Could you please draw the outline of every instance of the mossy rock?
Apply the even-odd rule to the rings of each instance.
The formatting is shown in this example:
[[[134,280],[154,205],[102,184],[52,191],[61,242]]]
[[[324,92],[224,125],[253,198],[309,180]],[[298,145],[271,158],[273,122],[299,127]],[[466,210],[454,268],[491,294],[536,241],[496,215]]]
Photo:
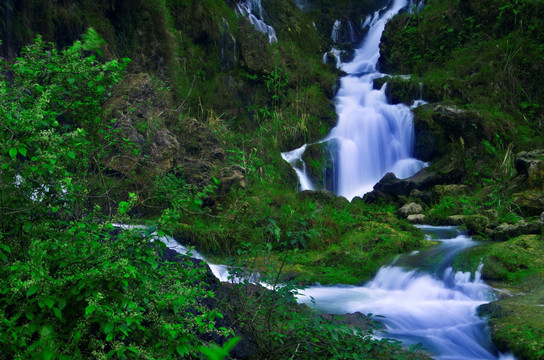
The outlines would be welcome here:
[[[524,216],[539,216],[544,210],[544,191],[534,191],[529,190],[513,194],[512,198],[512,202],[517,206]]]
[[[333,189],[334,178],[333,163],[334,149],[336,145],[333,141],[318,143],[307,145],[306,149],[302,157],[302,159],[306,165],[306,170],[310,178],[317,189],[329,190]]]
[[[542,286],[526,293],[513,296],[478,307],[480,316],[489,316],[489,324],[493,343],[503,352],[511,351],[518,359],[537,360],[544,358],[544,328],[542,325],[544,321],[544,287]]]

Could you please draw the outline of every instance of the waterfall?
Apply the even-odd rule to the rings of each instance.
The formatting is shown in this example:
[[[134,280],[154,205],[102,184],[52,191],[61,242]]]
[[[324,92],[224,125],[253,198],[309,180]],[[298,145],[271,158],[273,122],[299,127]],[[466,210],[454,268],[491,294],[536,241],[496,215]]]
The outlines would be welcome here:
[[[300,191],[307,190],[315,190],[315,187],[309,177],[306,171],[306,165],[302,159],[302,156],[306,148],[306,144],[301,147],[290,152],[281,153],[283,159],[293,166],[299,180],[300,186]]]
[[[481,266],[473,275],[469,272],[453,272],[451,265],[453,258],[461,251],[476,244],[473,240],[451,227],[434,227],[426,226],[422,228],[426,232],[441,233],[439,240],[442,244],[426,251],[401,257],[392,265],[381,268],[372,281],[363,286],[313,286],[303,291],[304,295],[298,297],[300,301],[327,313],[340,314],[357,312],[378,314],[384,316],[383,321],[387,332],[382,336],[401,340],[405,345],[421,343],[436,359],[442,360],[465,359],[515,359],[510,355],[500,354],[491,342],[485,320],[477,317],[477,307],[492,300],[494,296],[491,288],[481,280]],[[408,266],[426,268],[428,272],[408,268]],[[442,259],[437,265],[435,259]]]
[[[379,56],[379,44],[386,22],[394,15],[409,4],[409,0],[394,0],[391,6],[366,18],[362,25],[370,27],[359,48],[356,49],[354,59],[347,63],[339,63],[339,67],[348,74],[341,79],[341,86],[335,98],[336,113],[339,115],[337,124],[323,141],[334,141],[338,150],[334,157],[336,181],[333,185],[334,192],[351,200],[354,196],[361,196],[372,190],[374,185],[388,172],[394,172],[399,179],[411,176],[424,167],[425,163],[412,157],[414,141],[413,114],[405,104],[388,105],[385,93],[385,86],[378,90],[373,89],[373,80],[384,75],[377,71],[377,63]],[[340,22],[336,20],[331,35],[333,41],[338,39]],[[323,61],[327,61],[328,54]]]
[[[256,30],[267,35],[269,39],[269,43],[277,42],[277,38],[275,30],[272,26],[268,25],[264,22],[263,13],[263,9],[260,0],[244,0],[246,1],[239,2],[236,6],[236,12],[241,15],[248,18],[250,22]]]

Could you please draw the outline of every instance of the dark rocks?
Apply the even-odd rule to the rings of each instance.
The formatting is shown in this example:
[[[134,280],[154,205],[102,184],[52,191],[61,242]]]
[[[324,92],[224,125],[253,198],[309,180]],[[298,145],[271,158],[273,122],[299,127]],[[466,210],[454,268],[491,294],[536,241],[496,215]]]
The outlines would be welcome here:
[[[462,225],[466,227],[468,231],[472,234],[480,234],[485,232],[485,230],[489,224],[489,219],[482,215],[453,215],[447,217],[447,223],[454,225]]]
[[[432,172],[426,168],[421,170],[413,176],[406,179],[399,179],[392,173],[387,173],[374,187],[374,192],[380,194],[398,196],[409,196],[411,191],[415,189],[420,190],[426,190],[442,181],[442,177],[438,173]]]

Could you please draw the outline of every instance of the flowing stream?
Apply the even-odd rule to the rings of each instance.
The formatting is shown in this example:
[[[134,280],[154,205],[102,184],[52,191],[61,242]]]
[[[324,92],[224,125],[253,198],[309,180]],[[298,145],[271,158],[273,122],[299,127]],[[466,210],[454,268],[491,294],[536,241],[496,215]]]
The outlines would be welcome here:
[[[348,74],[341,79],[341,86],[335,98],[336,111],[338,115],[338,122],[327,137],[319,143],[326,143],[333,151],[332,159],[334,178],[332,191],[351,200],[354,196],[361,196],[372,190],[373,186],[388,172],[394,172],[398,178],[408,178],[424,167],[425,163],[412,157],[414,140],[413,117],[409,107],[403,104],[389,105],[385,93],[385,86],[380,89],[373,89],[373,80],[384,75],[377,70],[377,63],[379,56],[379,44],[386,22],[402,9],[410,5],[410,0],[393,0],[390,5],[381,11],[376,13],[371,21],[363,22],[365,26],[370,25],[368,32],[358,49],[356,49],[354,59],[347,63],[338,63],[339,67]],[[302,190],[312,190],[314,186],[299,164],[304,152],[299,148],[282,156],[294,166],[300,181]],[[300,157],[294,159],[295,154]]]
[[[440,241],[439,245],[420,253],[399,256],[392,265],[381,268],[373,280],[363,286],[313,286],[303,291],[303,295],[299,297],[299,301],[314,306],[319,310],[327,313],[338,314],[358,312],[382,315],[387,334],[376,335],[400,340],[406,345],[421,343],[432,355],[436,359],[447,360],[494,359],[515,359],[510,355],[500,354],[491,342],[485,320],[476,316],[477,306],[493,300],[493,290],[481,280],[480,270],[473,274],[466,272],[453,272],[451,266],[454,257],[460,252],[476,244],[471,238],[461,233],[453,227],[440,227],[422,226],[423,230],[435,240]]]

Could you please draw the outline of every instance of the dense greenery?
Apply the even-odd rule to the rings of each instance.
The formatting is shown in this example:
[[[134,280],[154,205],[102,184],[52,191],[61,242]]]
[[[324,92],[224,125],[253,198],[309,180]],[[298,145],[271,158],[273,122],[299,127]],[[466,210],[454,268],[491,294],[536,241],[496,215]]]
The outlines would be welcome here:
[[[114,231],[111,221],[124,221],[123,216],[132,204],[121,201],[115,219],[104,218],[88,192],[90,174],[102,166],[101,159],[109,150],[106,135],[107,124],[102,121],[102,103],[110,96],[111,87],[121,78],[127,60],[99,63],[92,53],[98,52],[101,41],[94,30],[89,30],[82,41],[59,51],[39,38],[24,50],[21,57],[8,67],[2,79],[0,113],[2,118],[0,187],[2,206],[0,259],[2,263],[0,281],[0,347],[3,357],[56,359],[69,358],[176,358],[181,355],[196,356],[198,347],[206,343],[201,334],[228,334],[214,328],[214,320],[219,314],[203,305],[202,300],[213,295],[199,279],[203,279],[205,272],[191,263],[160,261],[161,246],[151,246],[149,232]]]
[[[411,200],[422,204],[428,221],[439,224],[457,221],[485,239],[500,225],[532,221],[510,195],[523,189],[514,167],[514,153],[541,146],[544,94],[538,80],[544,75],[543,6],[539,0],[430,0],[422,13],[397,15],[386,29],[380,63],[384,71],[412,75],[411,79],[393,78],[388,86],[391,101],[409,102],[422,81],[424,98],[463,110],[467,124],[448,124],[432,105],[415,109],[416,119],[437,135],[437,149],[427,160],[436,160],[433,170],[456,167],[461,175],[448,180],[468,186],[439,185],[421,196],[373,204],[357,199],[350,203],[329,193],[296,192],[296,177],[279,153],[322,138],[334,123],[332,99],[338,72],[322,62],[322,54],[331,48],[330,29],[336,18],[358,24],[363,13],[372,13],[383,5],[380,1],[316,0],[302,12],[289,0],[263,0],[264,19],[275,27],[280,41],[272,44],[243,17],[234,13],[234,1],[189,0],[109,1],[7,1],[0,8],[2,71],[0,90],[0,263],[0,349],[6,358],[127,358],[224,357],[236,342],[235,333],[252,342],[255,357],[272,358],[416,358],[421,355],[403,352],[397,342],[372,340],[367,329],[354,330],[331,322],[295,303],[293,295],[302,283],[361,283],[396,254],[426,246],[420,231],[394,215],[396,206]],[[535,235],[480,249],[457,261],[471,271],[484,258],[484,275],[529,292],[541,278],[541,237]],[[164,261],[159,242],[150,243],[157,226],[127,232],[111,225],[121,222],[155,224],[222,263],[232,258],[241,278],[256,271],[270,284],[287,283],[275,293],[243,284],[220,290],[187,257],[175,262]],[[522,316],[534,320],[522,326],[510,316],[496,322],[495,339],[511,347],[513,336],[537,358],[541,356],[539,320],[532,313],[540,288],[529,297]],[[177,153],[164,155],[166,165],[143,175],[140,170],[155,166],[151,155],[165,138]],[[242,173],[238,182],[226,182],[232,168]],[[138,171],[121,171],[122,165],[138,163]],[[75,42],[89,26],[96,28]],[[111,166],[112,157],[120,158],[118,167]],[[311,165],[317,172],[322,164],[316,160]],[[513,300],[504,307],[516,311]]]

